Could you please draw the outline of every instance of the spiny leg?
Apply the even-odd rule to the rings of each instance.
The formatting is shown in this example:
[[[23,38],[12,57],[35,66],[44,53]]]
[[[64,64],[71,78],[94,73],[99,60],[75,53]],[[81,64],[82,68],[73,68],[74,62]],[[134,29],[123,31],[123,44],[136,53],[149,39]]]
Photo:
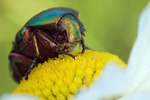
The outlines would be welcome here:
[[[57,46],[57,48],[60,52],[70,56],[74,58],[75,58],[75,55],[69,54],[65,52],[62,50],[60,50]]]
[[[47,34],[43,33],[43,34],[40,33],[38,33],[39,34],[39,38],[42,39],[42,41],[46,41],[44,43],[47,43],[50,47],[56,47],[58,51],[59,50],[61,53],[63,53],[72,57],[75,58],[75,55],[69,54],[65,52],[63,50],[60,50],[60,48],[59,47],[57,47],[57,45],[53,41],[51,41],[51,39],[47,36]],[[44,35],[43,35],[44,34]],[[40,37],[41,37],[41,38]]]
[[[80,53],[84,53],[85,51],[85,45],[83,40],[81,40],[82,48],[82,52]]]
[[[75,55],[69,54],[63,51],[64,50],[60,50],[60,48],[53,42],[49,36],[46,36],[48,35],[43,32],[42,35],[39,31],[38,35],[36,34],[35,34],[37,38],[38,38],[42,41],[40,42],[43,42],[43,44],[48,44],[52,49],[52,47],[56,47],[58,51],[59,50],[62,54],[63,53],[72,57],[75,58]]]
[[[29,68],[25,76],[25,79],[28,80],[28,75],[30,72],[32,68],[33,68],[37,58],[33,59],[32,63]]]
[[[39,57],[41,58],[39,53],[39,49],[38,49],[36,37],[33,35],[32,34],[33,44],[33,45],[35,49],[35,57],[32,62],[32,63],[29,68],[25,76],[25,79],[28,80],[28,75],[33,67],[34,67],[35,64],[38,56]]]

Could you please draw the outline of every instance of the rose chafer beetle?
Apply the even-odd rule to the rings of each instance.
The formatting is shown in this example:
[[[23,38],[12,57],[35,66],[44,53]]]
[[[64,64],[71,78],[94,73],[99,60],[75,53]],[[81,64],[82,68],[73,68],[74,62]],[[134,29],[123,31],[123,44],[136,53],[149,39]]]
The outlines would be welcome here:
[[[42,63],[50,58],[58,57],[58,54],[63,53],[70,56],[75,57],[74,55],[67,53],[69,52],[73,50],[73,49],[76,45],[78,43],[82,44],[82,53],[84,53],[85,49],[84,41],[83,40],[82,36],[86,36],[84,34],[85,28],[84,30],[83,25],[78,18],[78,12],[75,10],[68,8],[55,8],[47,10],[46,10],[38,14],[29,20],[17,34],[14,42],[13,43],[13,48],[9,56],[10,64],[10,70],[13,77],[15,81],[19,82],[24,75],[26,80],[27,80],[31,69],[39,63]]]

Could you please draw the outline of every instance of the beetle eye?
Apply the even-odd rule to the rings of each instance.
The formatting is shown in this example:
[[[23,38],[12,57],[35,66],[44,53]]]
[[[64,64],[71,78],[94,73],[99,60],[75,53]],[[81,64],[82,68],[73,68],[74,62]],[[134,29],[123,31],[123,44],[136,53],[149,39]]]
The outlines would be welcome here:
[[[58,26],[58,31],[59,35],[61,38],[62,39],[63,39],[68,42],[69,42],[66,34],[66,30],[61,26]],[[58,36],[58,38],[59,38],[59,37]]]
[[[60,34],[63,33],[65,33],[65,29],[61,26],[58,26],[58,30]]]

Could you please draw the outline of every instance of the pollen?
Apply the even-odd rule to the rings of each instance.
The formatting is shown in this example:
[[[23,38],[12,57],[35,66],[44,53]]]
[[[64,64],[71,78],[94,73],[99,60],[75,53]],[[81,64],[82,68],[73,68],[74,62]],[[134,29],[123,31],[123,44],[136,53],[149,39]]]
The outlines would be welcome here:
[[[106,52],[99,52],[88,50],[87,50],[82,54],[76,53],[73,55],[77,55],[75,59],[70,56],[62,54],[58,56],[60,57],[58,58],[50,59],[42,64],[38,64],[38,66],[31,70],[30,74],[28,76],[28,80],[27,80],[23,77],[20,84],[19,85],[13,93],[14,94],[27,94],[34,95],[38,97],[42,100],[70,100],[79,90],[84,89],[92,84],[102,73],[105,66],[109,61],[117,63],[120,66],[124,69],[126,68],[126,64],[117,56]]]

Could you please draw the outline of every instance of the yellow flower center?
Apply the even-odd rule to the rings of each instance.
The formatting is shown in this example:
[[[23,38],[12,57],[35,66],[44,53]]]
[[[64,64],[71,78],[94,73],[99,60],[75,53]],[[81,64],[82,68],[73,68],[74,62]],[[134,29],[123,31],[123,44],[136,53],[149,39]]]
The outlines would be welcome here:
[[[127,67],[126,66],[126,64],[115,55],[108,53],[102,53],[89,50],[86,50],[84,54],[74,54],[77,55],[75,59],[67,55],[63,54],[59,56],[59,58],[50,59],[42,64],[40,64],[32,70],[28,76],[28,80],[25,80],[25,78],[22,79],[21,82],[17,88],[14,92],[14,94],[28,94],[35,95],[39,97],[43,100],[64,100],[72,98],[80,89],[83,89],[91,85],[93,81],[97,79],[102,73],[104,67],[107,62],[111,60],[115,62],[123,68]]]

